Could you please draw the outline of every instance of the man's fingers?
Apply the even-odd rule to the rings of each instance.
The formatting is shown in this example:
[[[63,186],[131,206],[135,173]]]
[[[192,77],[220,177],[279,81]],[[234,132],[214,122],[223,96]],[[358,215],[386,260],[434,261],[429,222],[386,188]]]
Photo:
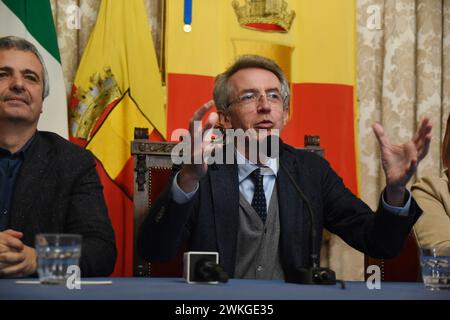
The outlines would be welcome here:
[[[431,120],[428,118],[424,118],[421,123],[420,127],[420,131],[422,135],[426,135],[429,131],[430,133],[432,128]]]
[[[9,230],[2,232],[0,232],[0,244],[8,247],[12,250],[18,251],[22,251],[24,247],[24,246],[21,240],[14,236],[10,235]]]
[[[219,118],[217,113],[216,112],[212,112],[208,117],[208,119],[203,129],[204,129],[204,131],[208,130],[214,127],[216,124]]]
[[[421,123],[421,124],[418,130],[413,139],[414,145],[416,146],[418,154],[419,154],[419,160],[423,159],[426,155],[428,152],[430,146],[432,135],[431,136],[432,129],[432,125],[429,119],[425,118]]]
[[[17,277],[17,278],[25,276],[24,271],[26,267],[26,263],[25,262],[21,262],[21,263],[8,266],[4,268],[0,269],[0,277],[13,278]]]
[[[223,139],[222,132],[217,128],[215,126],[219,118],[217,113],[214,112],[209,115],[207,123],[205,125],[204,129],[202,142],[203,146],[203,151],[205,163],[213,164],[208,160],[211,159],[211,155],[215,155],[216,151],[222,145]]]
[[[208,111],[214,106],[214,101],[212,100],[210,100],[207,102],[198,109],[197,110],[194,114],[194,120],[201,120]]]
[[[190,120],[189,125],[189,130],[193,135],[198,134],[202,132],[201,127],[201,125],[197,126],[197,131],[196,129],[194,133],[195,125],[195,123],[202,120],[204,116],[214,105],[214,101],[210,100],[194,112],[194,114]]]
[[[13,237],[20,239],[23,237],[23,233],[12,229],[8,229],[4,231],[3,232]]]
[[[22,262],[27,257],[22,253],[24,252],[10,252],[12,251],[0,254],[0,263],[7,264],[17,264]]]
[[[12,252],[0,254],[0,277],[20,277],[27,276],[35,272],[37,267],[37,257],[35,249],[24,245],[24,250],[19,253]]]
[[[389,143],[384,131],[384,128],[378,123],[374,123],[376,124],[372,125],[372,128],[377,139],[381,147],[382,146],[386,145]]]
[[[7,252],[11,250],[11,248],[4,244],[0,244],[0,254],[6,252]]]
[[[431,139],[432,124],[428,118],[425,118],[421,123],[419,127],[419,128],[414,136],[413,140],[415,144],[418,144],[422,142],[422,140],[427,139]]]
[[[211,164],[216,163],[218,159],[220,164],[221,162],[223,157],[219,157],[217,160],[216,157],[223,148],[223,144],[219,143],[210,142],[205,145],[203,153],[204,161],[207,164]]]
[[[214,105],[214,101],[212,100],[210,100],[195,111],[192,118],[191,117],[191,122],[196,121],[201,121],[204,116]]]
[[[415,172],[416,172],[418,164],[418,160],[416,159],[412,159],[410,163],[409,168],[407,169],[405,174],[409,177],[408,180],[412,177]]]
[[[423,143],[418,149],[419,160],[422,160],[427,154],[429,150],[431,139],[431,137],[427,138],[426,139]]]
[[[7,246],[13,250],[18,251],[22,251],[24,246],[22,242],[18,239],[13,237],[8,237],[4,239],[3,238],[2,244]]]

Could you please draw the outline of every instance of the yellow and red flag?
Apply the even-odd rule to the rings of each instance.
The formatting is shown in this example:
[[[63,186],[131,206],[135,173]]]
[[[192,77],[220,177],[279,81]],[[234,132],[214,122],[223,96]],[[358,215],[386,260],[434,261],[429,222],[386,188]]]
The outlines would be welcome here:
[[[75,80],[69,105],[70,111],[70,140],[90,150],[96,158],[98,171],[103,185],[108,209],[115,233],[118,252],[118,257],[113,275],[120,276],[131,276],[133,272],[133,164],[130,154],[130,141],[133,140],[134,127],[148,127],[153,137],[164,138],[166,131],[166,118],[161,77],[144,5],[142,0],[127,1],[123,0],[102,0],[97,20],[83,54]]]
[[[292,94],[290,121],[282,134],[283,140],[291,145],[302,146],[305,134],[320,136],[321,146],[325,148],[327,158],[352,192],[358,193],[355,122],[356,118],[355,89],[356,85],[355,48],[355,0],[226,0],[222,1],[200,0],[167,0],[166,36],[168,103],[167,137],[175,129],[186,126],[193,111],[210,98],[215,76],[224,71],[240,54],[259,54],[275,60],[283,69],[291,84]]]

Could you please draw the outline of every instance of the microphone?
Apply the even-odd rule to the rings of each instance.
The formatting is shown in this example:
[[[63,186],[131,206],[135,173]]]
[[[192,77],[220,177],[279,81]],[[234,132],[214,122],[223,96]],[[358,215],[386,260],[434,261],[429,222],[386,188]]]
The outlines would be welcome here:
[[[311,247],[310,252],[311,262],[311,266],[307,268],[299,268],[286,273],[286,277],[285,281],[290,283],[309,284],[336,284],[336,276],[334,271],[328,268],[320,267],[320,262],[319,249],[316,241],[317,233],[314,213],[310,202],[280,159],[279,164],[281,169],[287,176],[294,187],[297,193],[305,203],[310,217],[311,223],[309,233],[310,243]],[[271,156],[274,152],[270,147],[271,145],[280,146],[280,138],[275,135],[270,135],[265,138],[267,145],[267,156]],[[277,155],[281,156],[282,147],[281,149],[274,151]]]
[[[220,282],[225,284],[228,280],[228,275],[220,264],[218,264],[218,252],[197,252],[191,251],[184,253],[183,276],[188,284],[192,284],[199,283],[203,283],[216,284]]]

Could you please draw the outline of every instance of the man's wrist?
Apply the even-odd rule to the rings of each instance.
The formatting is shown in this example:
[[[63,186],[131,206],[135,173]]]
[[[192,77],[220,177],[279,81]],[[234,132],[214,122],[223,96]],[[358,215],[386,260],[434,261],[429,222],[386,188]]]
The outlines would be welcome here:
[[[402,207],[392,206],[387,203],[385,199],[385,193],[386,191],[384,190],[381,197],[382,203],[383,208],[388,211],[394,214],[401,216],[407,216],[409,213],[410,208],[411,204],[411,198],[412,200],[411,194],[409,190],[406,190],[404,202],[405,203]]]
[[[395,207],[403,207],[405,204],[405,196],[407,192],[407,190],[405,186],[393,186],[387,185],[385,191],[385,200],[388,205]]]
[[[190,201],[197,191],[199,187],[199,184],[196,185],[195,188],[192,192],[188,193],[182,190],[178,184],[178,177],[180,174],[180,172],[176,173],[176,174],[172,184],[171,190],[173,199],[175,203],[179,204],[183,204],[188,202],[189,201]]]
[[[182,168],[180,172],[177,177],[177,183],[181,190],[182,189],[185,193],[189,193],[195,190],[199,182],[199,181],[198,177],[194,174],[189,172],[189,171]]]

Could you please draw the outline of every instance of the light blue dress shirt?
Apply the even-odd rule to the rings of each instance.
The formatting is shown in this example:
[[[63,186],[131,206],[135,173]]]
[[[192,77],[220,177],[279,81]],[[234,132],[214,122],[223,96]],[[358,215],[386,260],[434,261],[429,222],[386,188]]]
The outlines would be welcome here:
[[[240,152],[236,151],[236,158],[238,165],[239,191],[251,205],[254,193],[254,185],[249,175],[259,167],[244,157]],[[265,166],[260,166],[263,177],[263,182],[267,208],[268,208],[278,172],[278,164],[277,159],[269,158],[269,159]],[[173,198],[176,203],[181,204],[188,202],[195,194],[199,187],[198,183],[195,190],[189,193],[184,192],[178,185],[177,180],[179,172],[175,176],[171,189]],[[411,194],[407,189],[408,195],[408,199],[404,207],[397,207],[391,206],[384,201],[384,192],[382,195],[382,204],[385,209],[390,212],[399,215],[406,216],[409,211],[411,200]]]

